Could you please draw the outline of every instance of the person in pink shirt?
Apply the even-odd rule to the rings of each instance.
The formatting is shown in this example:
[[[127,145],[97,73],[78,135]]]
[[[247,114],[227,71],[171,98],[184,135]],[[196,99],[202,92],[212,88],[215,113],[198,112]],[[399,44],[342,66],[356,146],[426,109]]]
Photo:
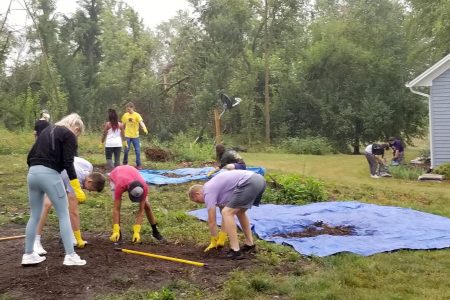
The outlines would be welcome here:
[[[139,203],[139,208],[136,217],[136,221],[133,227],[133,232],[132,243],[138,243],[141,241],[140,232],[143,219],[144,211],[149,222],[152,228],[152,234],[154,238],[160,241],[164,240],[157,227],[157,223],[148,199],[148,187],[145,181],[138,171],[133,167],[126,165],[122,165],[113,169],[110,174],[110,183],[113,195],[114,202],[112,215],[113,219],[113,232],[109,239],[114,242],[119,241],[121,237],[120,224],[120,211],[122,198],[122,194],[126,192],[128,193],[129,198],[132,202]]]
[[[233,170],[223,172],[216,175],[204,185],[195,185],[191,186],[188,193],[191,200],[197,203],[205,203],[208,213],[208,224],[211,236],[210,244],[205,250],[205,252],[215,248],[224,246],[227,234],[230,241],[230,250],[227,255],[230,259],[240,259],[244,258],[243,253],[249,253],[255,251],[249,219],[245,212],[253,206],[259,206],[263,194],[265,190],[266,184],[264,177],[259,174],[246,170]],[[237,233],[237,229],[235,221],[235,216],[237,216],[245,238],[244,246],[240,249]],[[216,207],[219,207],[222,217],[222,231],[217,232],[216,219]]]

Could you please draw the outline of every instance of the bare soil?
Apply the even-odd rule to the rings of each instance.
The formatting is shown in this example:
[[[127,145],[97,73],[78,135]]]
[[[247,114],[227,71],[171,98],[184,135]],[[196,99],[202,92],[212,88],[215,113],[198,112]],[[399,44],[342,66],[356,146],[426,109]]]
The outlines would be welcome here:
[[[47,260],[35,266],[21,267],[21,258],[24,251],[24,238],[0,242],[0,297],[5,295],[9,299],[92,299],[101,295],[120,294],[131,288],[135,290],[157,290],[171,282],[182,279],[206,290],[219,287],[229,272],[238,268],[245,269],[249,268],[254,262],[251,256],[242,260],[234,261],[226,258],[226,249],[205,254],[202,247],[188,244],[162,243],[153,242],[150,236],[142,236],[144,243],[137,245],[126,242],[118,247],[205,263],[208,267],[199,267],[181,263],[121,252],[113,250],[118,246],[109,241],[107,234],[101,235],[85,233],[84,238],[90,243],[83,249],[75,249],[80,257],[87,260],[87,265],[83,266],[68,267],[63,265],[64,251],[57,234],[43,239],[42,243],[47,252]],[[1,237],[20,235],[24,234],[24,228],[9,227],[2,229]]]
[[[331,226],[321,221],[317,221],[308,227],[304,230],[300,232],[295,232],[284,234],[274,235],[277,236],[286,238],[293,237],[312,237],[326,234],[329,235],[339,236],[350,235],[354,235],[354,226]]]

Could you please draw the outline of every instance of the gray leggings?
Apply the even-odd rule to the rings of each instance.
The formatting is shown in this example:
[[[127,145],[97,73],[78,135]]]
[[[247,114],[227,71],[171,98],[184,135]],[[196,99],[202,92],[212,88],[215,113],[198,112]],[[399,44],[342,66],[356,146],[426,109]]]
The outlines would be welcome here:
[[[29,254],[33,252],[34,243],[38,224],[42,213],[44,196],[46,193],[49,198],[54,208],[59,219],[60,232],[66,254],[70,254],[74,253],[74,247],[72,241],[72,232],[68,208],[68,201],[61,174],[54,170],[41,165],[39,165],[30,167],[27,178],[28,186],[29,202],[31,211],[29,220],[26,227],[25,253]]]

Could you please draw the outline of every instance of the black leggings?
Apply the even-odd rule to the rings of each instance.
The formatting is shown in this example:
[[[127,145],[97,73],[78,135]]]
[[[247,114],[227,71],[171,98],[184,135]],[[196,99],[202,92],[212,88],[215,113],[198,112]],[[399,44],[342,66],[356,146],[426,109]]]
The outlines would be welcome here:
[[[105,147],[105,155],[107,162],[111,160],[112,158],[113,153],[114,155],[114,167],[116,167],[120,165],[120,159],[121,147]]]

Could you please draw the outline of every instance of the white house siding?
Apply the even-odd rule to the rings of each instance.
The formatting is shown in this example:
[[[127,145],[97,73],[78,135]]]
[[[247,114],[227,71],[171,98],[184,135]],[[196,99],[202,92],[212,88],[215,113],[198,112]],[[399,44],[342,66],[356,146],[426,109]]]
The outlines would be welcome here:
[[[449,69],[433,80],[430,95],[430,114],[431,136],[432,143],[430,151],[431,151],[431,164],[433,168],[437,167],[444,163],[450,163],[450,69]]]

